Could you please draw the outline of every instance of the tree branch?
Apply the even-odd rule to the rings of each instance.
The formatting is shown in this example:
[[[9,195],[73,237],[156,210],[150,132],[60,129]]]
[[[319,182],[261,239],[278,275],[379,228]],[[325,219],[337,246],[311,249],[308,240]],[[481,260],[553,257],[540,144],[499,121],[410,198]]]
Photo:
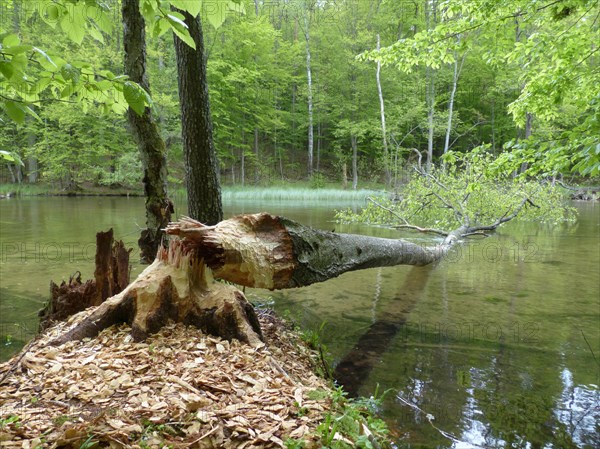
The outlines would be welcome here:
[[[367,197],[367,201],[371,202],[372,203],[378,207],[388,212],[400,220],[406,225],[408,225],[409,224],[407,220],[394,211],[384,206],[378,202],[376,201],[371,197]]]
[[[393,228],[398,229],[411,229],[416,230],[423,233],[431,233],[440,235],[444,236],[448,236],[449,234],[448,232],[441,230],[433,228],[423,228],[415,225],[405,224],[403,225],[398,225]]]
[[[495,230],[498,226],[511,220],[516,217],[525,205],[528,204],[534,207],[538,208],[540,207],[535,204],[527,197],[525,197],[520,204],[514,211],[514,212],[508,215],[509,210],[506,211],[504,215],[491,225],[485,226],[481,226],[469,227],[467,231],[468,235],[478,231],[490,231]]]

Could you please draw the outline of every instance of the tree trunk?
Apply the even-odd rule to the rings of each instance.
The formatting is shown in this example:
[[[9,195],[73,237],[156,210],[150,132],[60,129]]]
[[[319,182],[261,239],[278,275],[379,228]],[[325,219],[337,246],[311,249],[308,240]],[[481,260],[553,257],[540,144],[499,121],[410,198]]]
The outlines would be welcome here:
[[[313,148],[314,144],[313,125],[313,108],[312,85],[311,57],[310,46],[310,33],[308,20],[306,15],[304,19],[305,27],[306,53],[307,86],[308,116],[308,174],[309,178],[312,177],[313,169]]]
[[[196,49],[192,49],[174,34],[174,38],[178,71],[178,79],[185,167],[185,174],[188,197],[188,211],[190,216],[204,223],[215,224],[223,218],[220,183],[218,177],[218,163],[215,152],[213,140],[206,67],[206,61],[204,57],[204,45],[200,17],[193,18],[188,12],[179,11],[184,17],[190,35],[194,41]]]
[[[352,158],[352,175],[353,179],[352,186],[353,190],[357,190],[358,180],[358,172],[357,163],[358,165],[357,158],[358,158],[357,151],[357,136],[353,135],[351,136]]]
[[[376,79],[378,91],[380,106],[381,123],[382,131],[382,136],[384,155],[384,169],[386,186],[388,187],[391,185],[391,181],[390,162],[388,146],[386,130],[385,112],[384,101],[380,79],[381,65],[381,61],[377,61]],[[380,51],[380,36],[381,35],[377,34],[377,50]]]
[[[33,184],[37,183],[38,177],[38,160],[35,156],[30,156],[28,159],[28,183]]]
[[[242,135],[242,145],[240,157],[241,169],[240,167],[241,172],[240,174],[241,182],[241,186],[244,187],[245,185],[245,152],[246,138],[245,133],[243,127],[241,131]]]
[[[455,53],[455,57],[453,77],[453,82],[449,100],[448,111],[448,119],[443,154],[446,154],[448,152],[450,144],[450,136],[452,129],[453,112],[455,96],[456,94],[458,81],[462,68],[465,59],[465,55],[463,55],[459,64],[456,52]]]
[[[259,147],[259,131],[258,127],[254,127],[254,140],[255,162],[255,167],[254,182],[257,186],[260,182],[260,170]]]
[[[322,147],[322,122],[319,120],[317,124],[317,147],[316,168],[316,172],[319,173],[320,171],[321,145]]]
[[[122,322],[131,324],[133,337],[139,340],[156,331],[170,320],[196,325],[207,332],[229,339],[236,338],[254,345],[260,343],[261,333],[253,310],[240,291],[231,285],[212,281],[212,277],[243,286],[270,289],[294,288],[328,280],[349,271],[384,266],[404,264],[422,266],[442,258],[452,241],[447,239],[444,244],[428,248],[405,241],[319,231],[284,218],[263,213],[252,215],[242,215],[221,222],[215,226],[207,226],[188,218],[170,224],[166,232],[173,236],[168,249],[160,248],[156,260],[123,291],[89,312],[67,332],[55,340],[53,344],[61,344],[70,340],[94,336],[105,327]]]
[[[129,107],[127,114],[129,124],[137,141],[143,168],[143,181],[146,200],[145,204],[146,214],[146,229],[142,230],[138,243],[141,252],[140,257],[143,262],[150,263],[154,258],[163,236],[163,230],[170,221],[173,210],[173,203],[168,199],[167,184],[167,172],[166,147],[153,117],[151,108],[146,107],[141,117]],[[139,5],[139,0],[123,0],[122,8],[125,72],[131,80],[139,84],[146,92],[150,93],[150,88],[146,65],[145,22],[140,12]]]
[[[428,66],[426,69],[426,101],[428,113],[428,142],[426,164],[426,171],[431,173],[431,169],[433,157],[434,124],[435,104],[435,73],[434,69]],[[435,0],[432,0],[429,5],[425,5],[426,25],[428,30],[434,28],[436,23],[435,12],[436,4]]]

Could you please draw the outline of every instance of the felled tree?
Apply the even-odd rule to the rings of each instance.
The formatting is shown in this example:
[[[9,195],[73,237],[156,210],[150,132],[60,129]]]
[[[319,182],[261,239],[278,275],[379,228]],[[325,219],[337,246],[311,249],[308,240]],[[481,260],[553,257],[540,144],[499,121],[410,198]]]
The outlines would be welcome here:
[[[284,218],[263,213],[251,215],[241,215],[221,222],[214,226],[206,226],[187,217],[168,226],[166,232],[172,236],[168,249],[159,249],[156,260],[149,266],[124,290],[88,312],[86,316],[52,343],[58,345],[70,340],[94,336],[104,328],[117,323],[125,322],[131,324],[133,337],[138,341],[157,331],[170,320],[194,325],[208,332],[228,339],[236,338],[252,345],[260,344],[261,332],[254,310],[241,291],[232,285],[214,280],[218,279],[244,286],[269,289],[282,289],[304,286],[336,277],[345,272],[367,268],[405,264],[410,265],[426,265],[440,259],[450,244],[450,240],[434,247],[420,246],[406,241],[320,231]]]
[[[388,239],[316,230],[285,218],[267,214],[239,215],[210,227],[187,217],[170,224],[165,231],[172,237],[168,249],[159,249],[156,260],[123,291],[92,310],[68,332],[55,340],[54,344],[95,335],[102,329],[116,323],[125,322],[131,324],[134,338],[139,340],[156,331],[170,320],[194,325],[208,332],[228,339],[236,338],[253,345],[261,342],[261,332],[253,309],[239,289],[215,279],[243,286],[274,290],[305,286],[337,277],[346,272],[368,268],[399,265],[425,266],[439,260],[461,238],[490,231],[515,217],[526,208],[538,209],[525,191],[517,191],[520,195],[495,217],[481,205],[478,212],[469,201],[476,198],[477,188],[464,183],[464,178],[458,178],[465,190],[443,183],[453,178],[437,177],[420,169],[419,164],[417,180],[429,189],[421,189],[420,208],[440,206],[448,212],[453,229],[424,228],[411,224],[401,214],[403,210],[371,201],[377,213],[389,214],[400,221],[396,226],[445,235],[444,239],[429,246],[423,246],[399,239]],[[475,172],[468,175],[482,180],[483,174]]]
[[[566,205],[565,199],[559,190],[547,183],[508,176],[494,169],[492,155],[486,153],[483,147],[464,155],[449,152],[445,158],[446,168],[435,168],[427,173],[421,166],[421,154],[414,149],[419,161],[413,166],[414,176],[402,189],[397,199],[384,198],[368,198],[368,204],[358,214],[350,210],[337,212],[336,218],[342,222],[359,222],[384,225],[400,229],[407,229],[444,236],[465,237],[476,234],[483,236],[518,216],[525,220],[551,223],[575,220],[575,210]]]

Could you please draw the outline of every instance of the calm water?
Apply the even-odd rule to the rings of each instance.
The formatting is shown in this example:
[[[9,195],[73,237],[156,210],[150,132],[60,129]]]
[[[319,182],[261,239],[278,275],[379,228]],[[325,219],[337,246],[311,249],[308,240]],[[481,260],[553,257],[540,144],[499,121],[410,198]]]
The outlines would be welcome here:
[[[353,349],[363,334],[381,320],[397,324],[393,337],[381,337],[378,348],[365,352],[365,358],[375,362],[359,392],[366,396],[389,389],[384,402],[384,411],[401,448],[600,448],[600,207],[596,204],[579,204],[580,220],[575,226],[552,228],[530,223],[508,223],[493,237],[460,247],[432,270],[403,267],[373,269],[348,274],[322,284],[284,292],[248,291],[249,299],[272,302],[275,309],[290,316],[304,328],[322,329],[323,339],[337,363]],[[49,281],[66,279],[77,269],[87,279],[93,275],[95,232],[113,227],[116,236],[135,249],[139,226],[144,223],[142,198],[29,198],[0,200],[0,356],[4,359],[16,351],[33,333],[37,325],[37,312],[47,297]],[[417,242],[432,242],[427,238],[380,228],[334,225],[332,209],[345,205],[267,202],[226,204],[226,215],[264,211],[287,216],[317,228],[390,237],[405,237]],[[431,424],[423,413],[404,404],[405,400],[435,417]],[[443,437],[435,426],[452,438]],[[141,270],[136,264],[133,276]]]

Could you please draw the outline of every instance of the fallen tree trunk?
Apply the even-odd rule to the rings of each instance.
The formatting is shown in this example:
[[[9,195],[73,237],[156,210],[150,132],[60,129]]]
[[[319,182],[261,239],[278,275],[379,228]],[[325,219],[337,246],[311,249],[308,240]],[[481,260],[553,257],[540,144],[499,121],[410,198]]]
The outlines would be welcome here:
[[[320,231],[285,218],[262,213],[251,215],[240,215],[213,226],[207,226],[188,218],[170,224],[165,232],[181,237],[185,246],[204,255],[205,263],[214,272],[214,277],[248,287],[271,289],[284,289],[305,286],[337,277],[346,272],[375,267],[402,265],[427,265],[441,258],[455,237],[448,238],[440,245],[428,247],[401,240],[380,238],[367,236]]]
[[[240,215],[209,227],[187,217],[168,226],[165,233],[173,236],[168,249],[160,248],[155,261],[148,267],[123,291],[92,310],[70,330],[51,344],[58,345],[70,340],[93,336],[110,325],[122,322],[131,324],[133,338],[140,340],[157,331],[170,320],[194,325],[210,333],[228,339],[235,338],[253,345],[261,344],[261,331],[253,309],[240,290],[230,285],[213,281],[213,277],[240,285],[274,290],[304,286],[330,279],[349,271],[375,267],[401,265],[427,265],[441,258],[454,240],[450,235],[442,244],[432,247],[421,246],[405,241],[320,231],[284,218],[263,213],[251,215]]]

